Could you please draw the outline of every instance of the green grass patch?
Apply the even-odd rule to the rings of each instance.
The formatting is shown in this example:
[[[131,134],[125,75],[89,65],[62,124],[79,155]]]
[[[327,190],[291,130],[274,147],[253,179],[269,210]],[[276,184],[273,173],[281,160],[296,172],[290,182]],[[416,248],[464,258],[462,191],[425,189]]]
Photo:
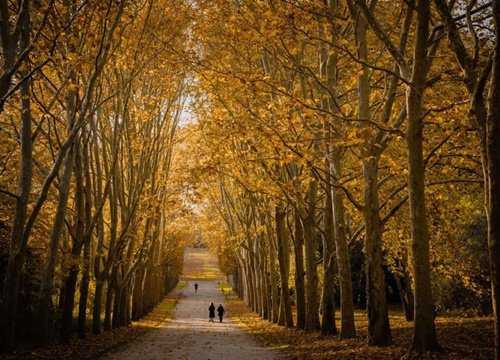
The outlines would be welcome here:
[[[217,285],[219,289],[222,293],[226,300],[233,294],[233,292],[231,284],[225,281],[219,281],[217,284]]]

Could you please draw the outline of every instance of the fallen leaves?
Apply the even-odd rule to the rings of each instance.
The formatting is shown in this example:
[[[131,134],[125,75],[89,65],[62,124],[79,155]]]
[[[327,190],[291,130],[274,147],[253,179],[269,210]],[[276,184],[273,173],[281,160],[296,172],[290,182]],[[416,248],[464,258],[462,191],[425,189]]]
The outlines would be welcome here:
[[[179,289],[183,287],[180,286],[173,291],[147,315],[139,321],[133,322],[127,326],[118,328],[111,331],[104,332],[99,335],[90,335],[85,339],[73,339],[70,344],[52,344],[42,348],[36,349],[29,348],[27,345],[19,351],[9,354],[0,354],[0,360],[7,360],[21,359],[26,360],[44,360],[55,359],[88,360],[101,358],[105,354],[117,349],[153,329],[163,326],[171,319],[173,311],[181,295]]]
[[[494,354],[493,343],[493,326],[491,318],[438,317],[436,322],[438,338],[443,348],[442,352],[417,354],[408,352],[411,341],[412,331],[412,323],[405,320],[401,310],[391,310],[390,314],[391,328],[394,341],[393,345],[385,347],[375,347],[366,345],[367,325],[366,316],[363,311],[358,310],[355,315],[358,337],[354,339],[341,339],[337,337],[322,337],[319,332],[310,332],[282,327],[263,319],[248,309],[241,299],[231,299],[229,303],[233,320],[257,337],[262,343],[275,348],[284,350],[296,359],[309,359],[313,360],[328,359],[415,359],[492,359]],[[340,319],[337,317],[337,326],[340,326]]]

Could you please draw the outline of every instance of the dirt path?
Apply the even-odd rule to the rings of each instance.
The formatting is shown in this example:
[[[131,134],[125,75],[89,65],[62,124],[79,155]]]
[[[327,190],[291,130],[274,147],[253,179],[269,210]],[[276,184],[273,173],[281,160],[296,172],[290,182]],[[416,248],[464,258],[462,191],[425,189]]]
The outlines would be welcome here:
[[[284,355],[276,350],[265,348],[236,324],[231,321],[230,309],[226,310],[226,315],[222,323],[216,322],[212,323],[208,322],[208,305],[213,301],[216,306],[220,303],[224,304],[224,298],[217,286],[217,280],[196,280],[193,276],[201,277],[204,270],[207,270],[206,275],[209,279],[219,278],[219,274],[215,259],[203,250],[196,249],[188,251],[185,256],[185,268],[184,279],[189,283],[183,291],[183,295],[174,312],[172,321],[151,332],[116,352],[108,355],[105,359],[125,360],[130,359],[174,359],[213,360],[220,359],[255,360],[253,359],[268,360],[287,359]],[[194,291],[194,282],[199,284],[198,292]]]

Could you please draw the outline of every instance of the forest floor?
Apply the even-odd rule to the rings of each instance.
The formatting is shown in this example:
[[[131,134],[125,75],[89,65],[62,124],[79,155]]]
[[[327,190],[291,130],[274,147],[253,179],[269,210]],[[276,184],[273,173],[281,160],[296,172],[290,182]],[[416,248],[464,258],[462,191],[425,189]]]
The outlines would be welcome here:
[[[51,344],[41,348],[33,348],[30,346],[21,344],[20,349],[13,353],[9,354],[0,354],[0,360],[12,360],[16,359],[29,360],[69,359],[74,360],[86,360],[97,359],[105,354],[123,346],[138,338],[144,336],[153,330],[163,327],[171,320],[172,314],[182,294],[182,290],[186,284],[180,282],[177,287],[171,292],[167,296],[161,303],[157,305],[151,313],[138,321],[134,321],[128,326],[117,328],[110,331],[103,331],[98,335],[88,335],[86,339],[81,339],[73,338],[70,344]]]
[[[232,309],[232,318],[241,326],[252,333],[266,346],[283,349],[292,354],[294,359],[300,360],[304,359],[319,360],[333,359],[337,360],[352,359],[459,359],[493,359],[494,355],[493,338],[493,323],[491,318],[447,316],[441,316],[436,319],[438,339],[443,349],[439,352],[418,354],[408,352],[412,335],[412,323],[405,320],[402,310],[390,310],[390,321],[393,340],[393,345],[385,347],[368,346],[366,342],[367,330],[366,311],[356,310],[355,317],[357,329],[357,339],[341,339],[337,336],[331,337],[322,337],[319,332],[307,332],[295,329],[290,329],[273,324],[261,318],[247,307],[241,299],[232,297],[228,302],[228,306]],[[340,319],[337,317],[337,326],[340,327]]]

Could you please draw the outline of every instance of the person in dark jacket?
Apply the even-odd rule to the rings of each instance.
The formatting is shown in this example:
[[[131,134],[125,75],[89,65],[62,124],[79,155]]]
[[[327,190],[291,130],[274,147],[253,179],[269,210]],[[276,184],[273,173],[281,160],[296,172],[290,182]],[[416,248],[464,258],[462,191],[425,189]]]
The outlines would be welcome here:
[[[196,283],[194,284],[195,292],[196,293],[198,289],[198,283]]]
[[[225,309],[224,308],[220,303],[217,309],[218,315],[220,322],[222,322],[223,316],[225,312]]]
[[[209,322],[213,322],[215,317],[215,306],[212,301],[208,309],[209,311]]]

